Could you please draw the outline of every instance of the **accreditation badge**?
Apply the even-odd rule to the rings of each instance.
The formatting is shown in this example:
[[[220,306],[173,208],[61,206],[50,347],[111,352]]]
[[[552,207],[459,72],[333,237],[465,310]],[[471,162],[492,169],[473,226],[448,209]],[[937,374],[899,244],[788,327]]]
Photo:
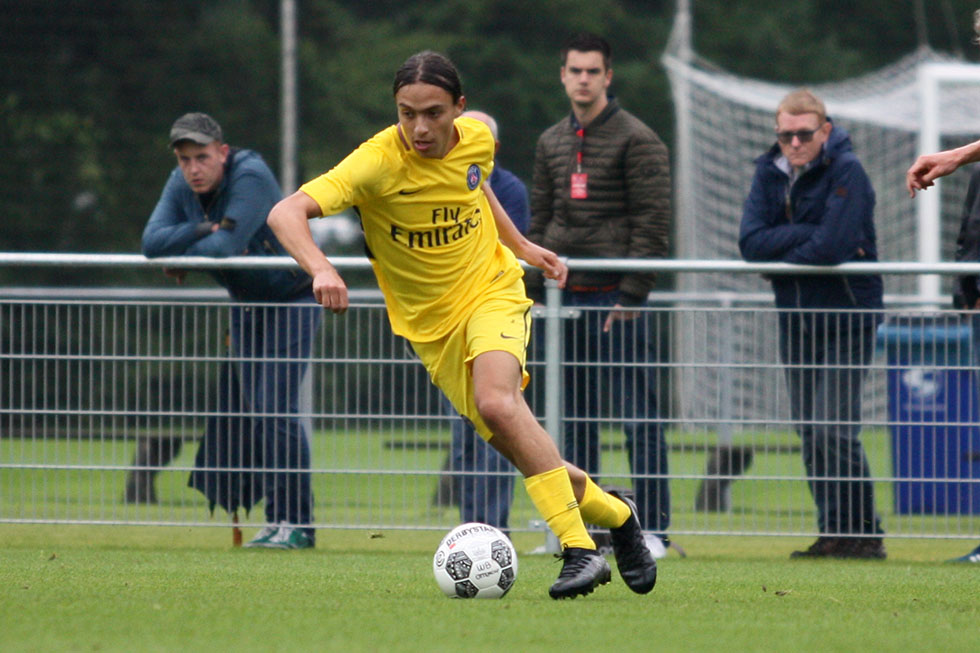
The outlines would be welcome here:
[[[570,195],[572,199],[585,199],[588,197],[587,186],[588,173],[572,173],[571,178]]]

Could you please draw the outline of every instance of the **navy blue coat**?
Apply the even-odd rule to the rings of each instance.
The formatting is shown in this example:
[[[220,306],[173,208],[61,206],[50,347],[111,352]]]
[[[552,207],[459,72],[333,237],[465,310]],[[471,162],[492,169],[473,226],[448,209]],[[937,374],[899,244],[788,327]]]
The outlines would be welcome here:
[[[179,167],[174,169],[144,230],[142,238],[142,252],[147,258],[181,256],[229,257],[234,256],[289,256],[265,221],[269,212],[281,197],[281,190],[274,176],[259,154],[252,151],[233,149],[229,155],[222,180],[206,211],[196,194],[186,182]],[[217,269],[209,271],[234,299],[241,301],[286,301],[310,290],[311,280],[304,272],[293,269],[260,269]],[[212,223],[219,223],[222,227],[212,233]]]
[[[493,171],[489,178],[489,183],[493,192],[515,226],[521,234],[526,234],[528,230],[530,221],[530,214],[528,194],[525,184],[514,174],[495,163]]]
[[[774,163],[781,154],[778,143],[756,161],[757,166],[749,195],[744,204],[739,240],[740,251],[745,260],[755,262],[782,262],[813,265],[832,265],[855,261],[878,261],[876,235],[873,220],[875,194],[868,177],[853,151],[849,135],[840,127],[834,126],[817,162],[796,180],[787,199],[786,193],[790,178]],[[771,279],[778,308],[882,308],[883,285],[880,275],[773,275]]]

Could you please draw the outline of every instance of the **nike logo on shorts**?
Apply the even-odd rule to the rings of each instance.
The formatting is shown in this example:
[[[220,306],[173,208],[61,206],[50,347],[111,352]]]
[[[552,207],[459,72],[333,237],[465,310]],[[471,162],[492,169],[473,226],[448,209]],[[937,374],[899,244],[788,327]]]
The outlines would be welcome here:
[[[506,333],[501,332],[499,336],[503,339],[522,339],[518,336],[514,336],[505,334]]]

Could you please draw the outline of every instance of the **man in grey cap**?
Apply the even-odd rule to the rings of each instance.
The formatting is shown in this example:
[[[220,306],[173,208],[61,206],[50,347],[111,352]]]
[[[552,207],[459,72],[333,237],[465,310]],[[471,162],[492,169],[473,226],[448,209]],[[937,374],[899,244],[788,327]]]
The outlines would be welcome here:
[[[261,415],[240,421],[238,435],[224,438],[225,443],[251,442],[256,450],[252,465],[276,470],[261,476],[268,525],[247,546],[287,549],[311,548],[315,541],[312,527],[313,498],[310,481],[310,435],[299,416],[300,388],[308,368],[312,342],[322,314],[313,297],[310,277],[297,269],[214,269],[209,271],[232,297],[230,339],[231,357],[235,362],[223,387],[232,389],[222,408],[228,412]],[[146,257],[200,256],[215,257],[288,255],[265,222],[270,209],[283,197],[276,178],[257,152],[229,147],[217,122],[205,113],[188,113],[177,119],[170,130],[169,145],[178,160],[142,235],[142,251]],[[195,471],[189,483],[226,507],[226,498],[216,498],[206,475]],[[187,270],[164,269],[180,283]],[[233,431],[234,417],[214,421]],[[209,452],[219,459],[228,452]]]

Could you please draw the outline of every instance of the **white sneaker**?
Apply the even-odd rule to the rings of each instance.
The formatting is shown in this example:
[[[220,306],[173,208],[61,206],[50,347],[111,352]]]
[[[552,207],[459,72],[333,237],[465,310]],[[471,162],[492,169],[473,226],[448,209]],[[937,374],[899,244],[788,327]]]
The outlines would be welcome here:
[[[251,548],[292,549],[306,549],[315,547],[315,541],[312,535],[304,528],[288,526],[283,522],[278,526],[268,526],[262,529],[253,540],[243,546]]]
[[[659,537],[651,533],[644,533],[644,540],[654,559],[661,559],[667,557],[667,550],[662,541]]]
[[[268,548],[270,547],[270,541],[278,535],[279,527],[275,526],[266,526],[250,541],[243,546],[249,548],[257,547]]]

